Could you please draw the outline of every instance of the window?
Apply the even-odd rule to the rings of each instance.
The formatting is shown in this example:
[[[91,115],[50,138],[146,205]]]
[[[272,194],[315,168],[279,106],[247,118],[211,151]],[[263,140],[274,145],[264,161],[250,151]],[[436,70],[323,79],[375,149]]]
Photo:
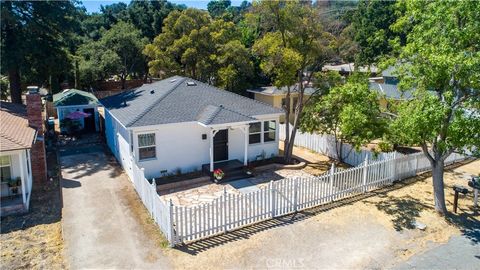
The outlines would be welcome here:
[[[138,137],[139,159],[140,160],[155,158],[156,156],[155,134],[155,133],[150,133],[146,134],[139,134]]]
[[[298,97],[294,97],[293,100],[293,105],[291,109],[292,113],[296,112],[295,111],[296,106],[297,106],[298,101]]]
[[[6,182],[10,180],[11,178],[11,169],[10,156],[0,156],[0,174],[1,182]]]
[[[261,122],[257,122],[255,123],[251,123],[249,129],[249,144],[261,143],[261,134],[262,133],[261,128]]]
[[[282,98],[281,103],[282,108],[285,109],[286,109],[286,98]]]
[[[265,121],[264,124],[264,142],[276,141],[275,140],[276,136],[276,121],[274,120],[270,120],[272,121]]]

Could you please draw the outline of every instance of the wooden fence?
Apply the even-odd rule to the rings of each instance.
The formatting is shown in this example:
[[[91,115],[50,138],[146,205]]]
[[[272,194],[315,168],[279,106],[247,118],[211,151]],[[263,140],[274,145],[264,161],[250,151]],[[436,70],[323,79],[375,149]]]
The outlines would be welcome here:
[[[359,166],[345,170],[337,169],[333,166],[329,172],[319,177],[282,179],[274,182],[270,182],[268,186],[247,194],[229,194],[224,189],[224,194],[211,202],[195,206],[176,206],[169,202],[163,201],[157,193],[155,185],[150,183],[144,176],[143,171],[134,164],[133,181],[136,189],[144,204],[172,246],[198,240],[229,231],[258,222],[289,214],[304,209],[314,207],[361,194],[393,183],[393,181],[404,179],[415,175],[420,172],[430,170],[430,164],[427,158],[421,153],[400,156],[396,153],[382,160],[370,161],[366,159]],[[463,155],[453,154],[445,160],[445,165],[465,159]]]
[[[322,154],[334,159],[339,159],[336,149],[334,136],[311,133],[305,133],[297,131],[294,144]],[[392,157],[394,152],[386,153],[382,152],[375,154],[370,151],[363,149],[357,152],[350,144],[342,144],[342,151],[343,161],[349,165],[356,166],[362,163],[367,158],[370,160],[383,160]],[[280,140],[285,140],[285,124],[279,124],[279,134]],[[290,123],[290,131],[292,127]]]

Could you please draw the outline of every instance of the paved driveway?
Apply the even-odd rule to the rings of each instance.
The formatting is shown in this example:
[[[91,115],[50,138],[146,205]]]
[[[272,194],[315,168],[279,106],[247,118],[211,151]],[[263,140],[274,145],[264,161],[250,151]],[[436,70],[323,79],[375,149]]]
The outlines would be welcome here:
[[[458,236],[453,236],[449,241],[423,253],[414,256],[406,262],[401,264],[394,268],[398,270],[417,269],[479,269],[480,265],[480,229],[478,229],[470,239],[464,235]]]
[[[66,260],[72,269],[89,268],[113,268],[117,269],[148,268],[170,268],[163,256],[163,251],[145,231],[139,220],[138,216],[132,208],[128,201],[136,197],[130,181],[111,157],[107,157],[101,150],[91,152],[87,151],[64,153],[61,158],[62,174],[62,188],[64,204],[63,211],[63,220]]]

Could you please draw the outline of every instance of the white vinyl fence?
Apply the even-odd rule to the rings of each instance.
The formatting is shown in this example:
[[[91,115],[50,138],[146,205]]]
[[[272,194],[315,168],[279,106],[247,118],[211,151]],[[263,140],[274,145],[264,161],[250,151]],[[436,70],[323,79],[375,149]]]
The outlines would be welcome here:
[[[311,133],[304,133],[297,131],[294,144],[306,148],[334,159],[339,159],[336,149],[334,136]],[[393,152],[389,153],[382,152],[375,155],[370,151],[362,149],[357,153],[350,144],[342,144],[342,154],[344,162],[352,166],[356,166],[362,163],[367,158],[370,160],[381,160],[389,158],[393,156]],[[279,124],[279,134],[280,140],[285,140],[285,124]],[[293,127],[290,123],[290,131]]]
[[[133,181],[136,189],[144,204],[172,246],[205,238],[232,230],[258,222],[293,213],[300,210],[317,206],[361,194],[380,187],[391,184],[395,181],[410,177],[430,169],[429,160],[421,153],[397,157],[395,153],[383,160],[371,161],[366,160],[359,166],[344,170],[335,169],[332,165],[330,172],[318,177],[306,178],[289,178],[271,182],[268,186],[257,191],[245,194],[230,194],[226,193],[211,202],[195,206],[174,206],[171,202],[166,203],[157,195],[155,185],[150,183],[144,176],[143,171],[134,165]],[[445,161],[445,165],[464,159],[463,155],[453,154]]]

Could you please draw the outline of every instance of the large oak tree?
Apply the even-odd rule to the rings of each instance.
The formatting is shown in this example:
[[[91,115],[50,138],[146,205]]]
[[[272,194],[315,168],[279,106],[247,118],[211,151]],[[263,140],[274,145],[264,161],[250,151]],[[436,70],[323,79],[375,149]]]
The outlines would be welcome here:
[[[254,27],[259,29],[261,36],[254,42],[253,51],[260,59],[260,67],[265,74],[270,77],[276,87],[287,87],[285,114],[286,112],[286,119],[290,119],[290,97],[294,87],[298,93],[298,101],[294,111],[294,118],[291,131],[289,125],[286,125],[286,131],[284,153],[285,162],[291,162],[293,147],[304,105],[306,102],[304,94],[314,72],[319,70],[331,56],[333,51],[331,47],[333,36],[323,30],[321,22],[311,3],[299,1],[254,1],[250,17],[250,21],[257,23]]]
[[[423,1],[409,0],[402,3],[405,13],[392,28],[398,31],[409,29],[406,46],[400,48],[400,54],[393,61],[397,63],[397,67],[402,89],[415,89],[415,99],[400,106],[398,117],[392,126],[394,140],[400,143],[420,145],[431,164],[433,172],[433,184],[435,208],[441,214],[447,213],[444,195],[444,161],[453,152],[463,152],[480,148],[480,10],[480,1]]]

